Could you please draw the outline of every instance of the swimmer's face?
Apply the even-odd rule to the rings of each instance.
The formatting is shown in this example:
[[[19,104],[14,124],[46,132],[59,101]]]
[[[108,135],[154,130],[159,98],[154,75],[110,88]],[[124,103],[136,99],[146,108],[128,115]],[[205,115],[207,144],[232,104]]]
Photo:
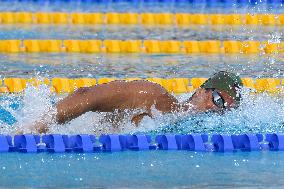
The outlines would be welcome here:
[[[193,105],[193,109],[198,112],[202,112],[215,111],[217,112],[226,109],[228,109],[236,107],[236,103],[234,99],[227,92],[215,89],[208,89],[199,88],[196,92],[192,97],[190,101],[190,103]]]

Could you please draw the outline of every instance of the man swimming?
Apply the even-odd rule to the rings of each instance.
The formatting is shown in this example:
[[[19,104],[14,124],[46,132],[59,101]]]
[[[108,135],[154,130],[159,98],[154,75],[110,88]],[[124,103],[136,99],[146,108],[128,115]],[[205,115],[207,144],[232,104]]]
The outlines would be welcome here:
[[[221,111],[237,107],[240,100],[239,88],[243,85],[240,77],[232,73],[222,71],[217,73],[210,78],[185,102],[179,103],[175,97],[167,92],[161,85],[144,80],[130,81],[115,81],[105,84],[98,85],[90,87],[81,88],[76,91],[57,103],[56,107],[57,111],[53,118],[58,124],[63,124],[89,111],[96,112],[119,112],[123,113],[126,110],[133,110],[140,109],[139,113],[133,115],[131,119],[134,124],[138,125],[144,116],[152,117],[152,107],[163,113],[179,112],[191,110],[194,112]],[[43,119],[36,122],[34,127],[39,132],[47,132],[49,122]]]

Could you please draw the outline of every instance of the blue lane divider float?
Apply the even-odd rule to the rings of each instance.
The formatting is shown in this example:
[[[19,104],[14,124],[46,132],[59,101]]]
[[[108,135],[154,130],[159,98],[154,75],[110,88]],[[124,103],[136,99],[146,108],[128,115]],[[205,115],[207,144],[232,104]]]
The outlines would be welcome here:
[[[81,152],[85,153],[90,152],[110,152],[130,150],[134,151],[149,150],[180,150],[209,152],[224,152],[247,151],[259,151],[263,150],[278,151],[284,151],[284,134],[268,134],[264,135],[260,134],[244,134],[238,135],[216,134],[211,136],[204,134],[192,134],[182,135],[166,134],[154,136],[140,134],[132,135],[117,135],[113,134],[107,135],[101,135],[98,139],[93,135],[84,134],[76,135],[71,135],[51,134],[42,136],[29,134],[25,134],[23,135],[16,135],[13,137],[5,135],[0,135],[0,152],[22,152],[26,153],[49,152],[55,153],[72,152]]]
[[[283,4],[284,0],[14,0],[13,2],[26,2],[45,3],[50,3],[48,4],[57,3],[68,3],[70,2],[75,3],[73,2],[80,3],[112,3],[121,2],[140,3],[151,3],[155,2],[168,3],[174,2],[175,3],[181,3],[202,4],[206,4],[210,5],[217,4],[229,4],[227,5],[242,4],[254,5],[261,4]],[[8,2],[8,0],[0,0],[0,2]]]

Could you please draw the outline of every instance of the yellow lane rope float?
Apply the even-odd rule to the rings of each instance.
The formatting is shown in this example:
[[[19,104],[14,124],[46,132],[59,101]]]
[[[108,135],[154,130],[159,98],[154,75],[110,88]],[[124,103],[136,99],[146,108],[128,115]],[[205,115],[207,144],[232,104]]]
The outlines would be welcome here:
[[[284,42],[254,41],[240,41],[230,40],[226,41],[210,40],[201,41],[187,40],[183,41],[173,40],[104,40],[61,40],[52,39],[48,40],[0,40],[0,53],[37,53],[41,52],[48,53],[61,53],[65,52],[70,53],[142,53],[171,54],[175,53],[182,54],[205,53],[213,53],[218,54],[222,53],[231,54],[235,53],[248,54],[276,54],[284,52]]]
[[[97,84],[102,84],[117,80],[124,80],[128,81],[139,80],[142,78],[101,78],[97,79],[93,78],[56,78],[48,79],[46,78],[42,80],[35,78],[25,79],[27,78],[5,78],[0,80],[0,93],[19,93],[23,92],[26,87],[30,85],[31,86],[37,87],[42,84],[48,85],[52,91],[61,94],[68,93],[72,92],[81,87],[86,87],[93,86]],[[143,78],[151,82],[157,83],[164,87],[167,91],[178,94],[184,93],[191,92],[198,88],[208,78],[171,78],[167,79],[163,78]],[[242,78],[243,83],[246,87],[255,89],[257,92],[278,93],[283,91],[282,87],[284,84],[284,79],[276,78],[261,78],[257,79],[249,78]]]
[[[143,13],[119,13],[115,12],[101,13],[81,13],[75,12],[71,13],[63,12],[34,12],[36,13],[28,12],[0,12],[0,23],[3,24],[135,24],[158,25],[205,25],[209,24],[216,25],[265,25],[269,26],[284,25],[284,14],[200,14],[178,13],[151,13],[147,12]]]

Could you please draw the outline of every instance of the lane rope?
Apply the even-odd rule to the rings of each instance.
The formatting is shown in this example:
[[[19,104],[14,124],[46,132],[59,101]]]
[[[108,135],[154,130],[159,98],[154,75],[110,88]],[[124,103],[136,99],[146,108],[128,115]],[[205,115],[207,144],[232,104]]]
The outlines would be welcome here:
[[[131,81],[144,79],[158,84],[165,88],[169,92],[179,94],[191,92],[200,87],[208,78],[151,78],[93,78],[54,78],[50,79],[46,78],[42,80],[35,78],[25,79],[27,78],[5,78],[2,80],[0,80],[0,93],[20,93],[24,92],[25,88],[30,85],[31,86],[38,87],[42,84],[48,85],[51,91],[60,94],[65,93],[69,93],[73,92],[77,89],[83,87],[88,87],[93,86],[97,84],[102,84],[111,82],[116,80],[120,80]],[[257,79],[249,78],[242,78],[244,86],[255,90],[255,92],[266,92],[272,94],[282,93],[283,92],[284,79],[278,78],[261,78]]]
[[[168,4],[175,3],[186,3],[194,5],[201,5],[205,4],[210,6],[219,5],[228,5],[226,6],[238,5],[281,5],[283,4],[283,0],[269,0],[265,1],[261,0],[71,0],[61,0],[57,1],[51,0],[9,0],[11,1],[20,3],[24,2],[31,2],[40,3],[57,4],[62,2],[67,3],[73,2],[80,3],[98,3],[102,4],[115,3],[121,3],[119,2],[126,3],[131,3],[135,4],[140,3],[168,3]],[[5,2],[8,0],[1,0],[0,2]]]
[[[177,134],[165,134],[154,136],[139,134],[135,135],[115,135],[117,134],[102,135],[97,138],[95,135],[82,134],[74,135],[70,135],[50,134],[41,136],[39,135],[26,134],[22,135],[17,135],[13,136],[0,135],[0,152],[26,152],[30,153],[43,152],[90,152],[110,152],[132,150],[136,151],[145,150],[181,150],[205,152],[224,152],[247,151],[284,151],[284,134],[243,134],[239,135],[217,134],[210,136],[206,134],[189,134],[185,135]]]
[[[138,53],[161,54],[192,54],[196,53],[235,54],[278,54],[284,52],[284,42],[256,41],[251,40],[249,41],[241,41],[229,40],[225,41],[213,40],[206,40],[202,41],[188,40],[183,41],[175,40],[113,40],[109,39],[103,40],[64,40],[50,39],[42,40],[33,39],[31,40],[28,39],[24,40],[0,40],[0,53],[77,53]]]

